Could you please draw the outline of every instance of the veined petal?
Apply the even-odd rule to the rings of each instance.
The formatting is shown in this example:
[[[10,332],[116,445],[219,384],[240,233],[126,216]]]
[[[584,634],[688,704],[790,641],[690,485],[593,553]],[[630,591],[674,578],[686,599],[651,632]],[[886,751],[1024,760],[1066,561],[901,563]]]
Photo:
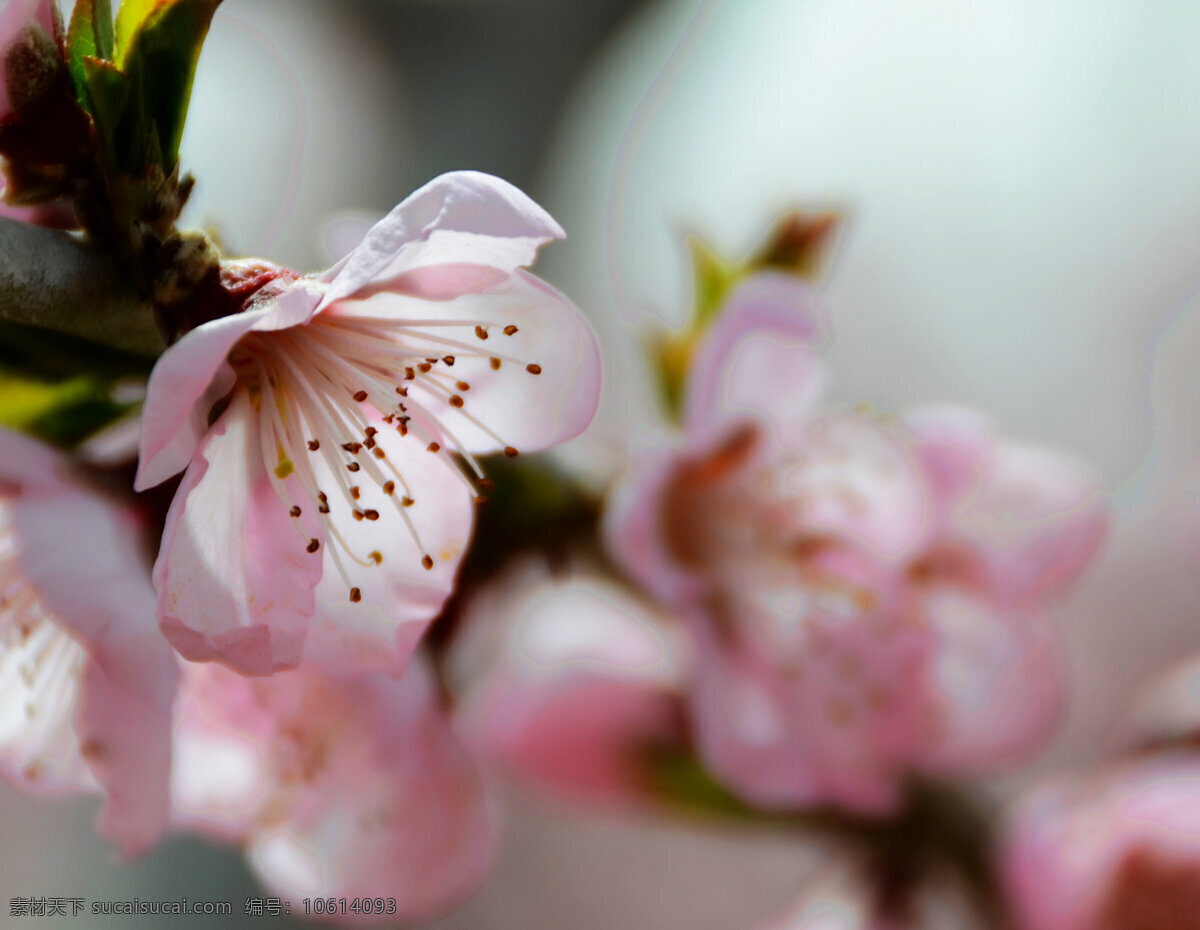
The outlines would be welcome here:
[[[338,675],[375,668],[398,673],[427,626],[452,591],[457,568],[470,542],[474,515],[474,495],[461,474],[444,453],[429,453],[422,438],[411,432],[403,436],[391,425],[380,422],[371,448],[346,457],[360,465],[358,472],[334,474],[325,461],[312,456],[315,476],[321,487],[330,489],[322,578],[316,590],[315,610],[303,656]],[[336,495],[333,489],[348,486],[359,496]]]
[[[313,590],[321,576],[321,558],[306,551],[304,539],[319,538],[315,512],[305,514],[299,527],[278,494],[265,465],[260,445],[259,416],[246,391],[239,390],[218,422],[208,431],[171,504],[153,577],[158,593],[158,612],[163,631],[183,656],[194,661],[222,660],[246,674],[266,674],[298,664],[313,603]]]
[[[142,419],[138,470],[134,484],[135,490],[146,490],[188,467],[207,428],[212,406],[232,389],[236,377],[227,361],[228,354],[241,338],[251,331],[267,331],[284,329],[307,322],[316,309],[320,297],[306,281],[289,285],[278,298],[263,306],[209,322],[187,333],[158,359],[149,379]]]
[[[370,322],[391,341],[391,355],[401,349],[409,355],[411,382],[403,385],[407,392],[405,405],[416,407],[437,423],[457,449],[475,454],[505,450],[537,451],[575,436],[590,423],[599,401],[600,357],[593,332],[578,309],[565,297],[531,275],[519,271],[483,291],[436,303],[408,295],[383,293],[364,301],[345,301],[326,313],[360,328]],[[402,357],[390,362],[399,377],[405,370]],[[361,365],[369,361],[369,349],[364,346]]]
[[[565,236],[561,228],[544,210],[516,187],[498,178],[478,172],[462,171],[444,174],[414,192],[371,229],[355,249],[321,277],[331,285],[321,305],[325,306],[424,266],[463,263],[488,266],[509,272],[532,263],[541,244]]]

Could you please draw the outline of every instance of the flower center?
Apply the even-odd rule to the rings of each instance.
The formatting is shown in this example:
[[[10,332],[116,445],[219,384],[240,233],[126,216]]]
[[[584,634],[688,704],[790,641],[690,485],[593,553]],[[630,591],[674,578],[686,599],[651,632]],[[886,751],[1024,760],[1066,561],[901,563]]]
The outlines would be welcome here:
[[[273,332],[248,334],[231,354],[231,361],[260,415],[261,451],[276,490],[294,520],[300,542],[308,554],[322,551],[321,540],[304,532],[299,519],[309,507],[321,517],[331,560],[345,582],[352,602],[362,601],[362,589],[353,583],[350,562],[365,567],[382,564],[385,554],[376,548],[356,547],[332,518],[336,508],[347,508],[355,521],[374,523],[392,510],[416,545],[422,566],[429,571],[435,564],[412,517],[413,507],[438,507],[438,501],[420,501],[406,478],[403,463],[385,451],[396,446],[384,430],[420,447],[428,454],[444,456],[478,504],[491,486],[480,465],[439,414],[450,411],[491,438],[512,458],[519,452],[469,410],[470,384],[453,370],[459,359],[486,359],[491,370],[521,366],[528,375],[541,375],[541,365],[512,357],[490,340],[493,332],[513,336],[518,327],[471,320],[402,320],[359,313],[339,314],[334,307],[304,325]],[[293,500],[284,480],[294,477],[307,500]],[[445,336],[448,327],[464,327],[464,339]]]

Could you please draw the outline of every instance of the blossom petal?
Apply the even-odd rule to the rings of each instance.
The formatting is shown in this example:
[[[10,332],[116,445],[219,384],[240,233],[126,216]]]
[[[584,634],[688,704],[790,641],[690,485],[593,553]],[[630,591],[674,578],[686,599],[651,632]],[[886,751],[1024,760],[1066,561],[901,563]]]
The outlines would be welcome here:
[[[509,272],[532,263],[540,246],[548,241],[565,237],[561,227],[524,193],[506,181],[479,172],[461,171],[440,175],[404,200],[368,232],[359,246],[321,277],[331,285],[321,306],[326,306],[390,279],[425,266],[464,263],[487,266]]]
[[[438,701],[431,671],[418,660],[399,679],[373,674],[338,680],[309,667],[264,678],[244,678],[218,665],[189,670],[181,703],[177,743],[184,759],[210,752],[214,763],[177,780],[176,814],[181,823],[246,844],[252,866],[271,890],[294,899],[319,896],[393,898],[399,919],[420,919],[446,907],[480,881],[494,853],[495,840],[492,804],[480,768],[456,738]]]
[[[477,596],[463,620],[467,641],[456,643],[455,651],[479,652],[458,714],[469,740],[511,773],[555,794],[596,802],[626,801],[645,796],[644,774],[639,767],[639,753],[680,740],[678,644],[644,607],[612,584],[582,577],[521,588],[513,604],[497,605],[495,596]],[[521,584],[521,580],[505,576],[502,585]]]
[[[779,430],[798,420],[804,420],[824,393],[829,374],[820,353],[828,329],[825,311],[811,285],[792,275],[765,271],[744,281],[729,299],[727,307],[706,334],[689,371],[683,423],[690,430],[701,430],[732,415],[753,415]]]
[[[171,701],[148,698],[122,680],[112,677],[99,661],[91,661],[85,668],[80,686],[77,726],[81,755],[104,790],[105,799],[97,820],[98,832],[129,856],[139,855],[151,847],[162,835],[168,820],[171,759]],[[168,676],[173,684],[176,670],[168,649],[160,649],[159,677]]]
[[[64,463],[62,456],[49,446],[22,434],[0,427],[0,491],[7,486],[13,490],[50,491],[66,487]]]
[[[315,311],[319,297],[302,282],[284,291],[280,297],[263,307],[211,321],[187,333],[158,359],[150,375],[142,418],[138,469],[134,484],[135,490],[144,490],[158,484],[187,467],[208,427],[209,414],[214,404],[228,393],[234,384],[234,375],[226,359],[233,346],[249,332],[284,329],[306,322]]]
[[[184,657],[196,661],[220,660],[246,674],[259,675],[294,666],[300,661],[306,629],[313,610],[313,591],[321,576],[321,559],[306,552],[302,541],[316,532],[315,514],[306,514],[299,528],[275,490],[262,458],[257,414],[246,391],[236,392],[226,412],[206,434],[171,504],[154,573],[160,622],[165,635]]]
[[[955,529],[964,534],[984,559],[993,595],[1011,602],[1042,597],[1071,583],[1093,558],[1103,540],[1107,524],[1107,508],[1100,479],[1092,469],[1070,457],[1031,445],[1004,443],[997,448],[991,472],[979,495],[960,509]]]
[[[374,669],[398,672],[424,631],[452,591],[457,568],[469,544],[474,518],[473,494],[445,453],[431,454],[414,432],[403,436],[382,422],[372,450],[360,453],[359,499],[330,497],[329,526],[347,542],[351,552],[341,556],[342,571],[333,561],[332,543],[326,542],[323,569],[303,656],[338,675]],[[313,465],[320,485],[331,489],[340,485],[321,460]],[[389,494],[382,488],[387,480],[396,484]],[[351,588],[358,589],[359,600],[351,601]],[[374,512],[378,519],[363,518],[361,514]],[[432,567],[424,567],[428,555]]]
[[[950,590],[937,592],[926,598],[924,616],[937,632],[938,646],[931,672],[941,711],[939,745],[927,756],[930,770],[959,775],[990,770],[1020,762],[1047,742],[1061,719],[1066,688],[1056,639],[1042,617],[1002,612],[977,597]]]
[[[674,605],[688,604],[707,587],[704,580],[678,562],[663,534],[663,509],[670,486],[676,479],[680,462],[672,450],[646,451],[638,457],[626,478],[614,490],[607,502],[603,526],[603,531],[608,551],[622,568],[648,591],[665,604]]]
[[[771,808],[832,804],[863,813],[887,812],[899,802],[902,780],[912,760],[928,744],[932,716],[927,691],[921,686],[932,642],[924,632],[885,616],[864,614],[850,618],[816,610],[807,615],[803,628],[804,643],[789,653],[744,638],[740,645],[720,636],[711,618],[693,618],[700,658],[689,698],[704,761],[732,790],[753,803]],[[738,622],[756,626],[770,621],[748,619],[748,604],[737,610]]]
[[[338,305],[333,312],[378,316],[392,322],[415,347],[425,346],[428,355],[452,355],[453,367],[440,382],[427,375],[411,383],[410,394],[468,453],[498,452],[508,447],[531,453],[576,436],[590,423],[598,404],[601,371],[599,350],[593,333],[584,316],[568,299],[530,274],[518,271],[486,290],[432,305],[420,298],[390,293]],[[404,327],[405,321],[431,317],[445,321],[445,326]]]

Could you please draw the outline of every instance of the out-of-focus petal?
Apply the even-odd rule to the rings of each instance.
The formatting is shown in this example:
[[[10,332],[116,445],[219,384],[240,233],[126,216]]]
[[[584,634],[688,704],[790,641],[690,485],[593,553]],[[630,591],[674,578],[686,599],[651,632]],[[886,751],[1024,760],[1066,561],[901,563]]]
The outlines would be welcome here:
[[[992,470],[978,496],[961,506],[955,528],[983,558],[990,592],[1009,603],[1040,599],[1070,584],[1091,561],[1103,539],[1107,525],[1107,509],[1101,483],[1094,471],[1077,460],[1045,449],[1014,443],[1001,443],[995,452]]]
[[[461,171],[440,175],[407,198],[374,226],[352,252],[321,277],[331,284],[321,306],[325,306],[424,266],[464,263],[487,266],[508,272],[533,263],[538,247],[548,241],[565,237],[561,227],[522,191],[498,178],[477,172]]]
[[[519,587],[501,606],[486,592],[475,599],[464,616],[465,638],[455,649],[477,653],[458,713],[469,739],[503,767],[535,788],[568,798],[607,802],[637,799],[646,794],[641,755],[651,748],[669,746],[680,739],[677,698],[680,675],[677,640],[646,609],[613,584],[577,575],[558,582],[536,581],[526,576],[506,576],[496,583]]]
[[[733,644],[706,620],[694,624],[699,657],[689,696],[702,757],[731,790],[753,803],[772,809],[831,804],[862,813],[886,813],[898,803],[902,776],[930,739],[931,718],[930,697],[923,684],[931,644],[926,633],[882,615],[845,618],[813,611],[798,619],[795,634],[806,643],[784,650],[754,643]],[[746,615],[730,614],[744,624]]]
[[[423,919],[448,906],[480,881],[493,855],[495,842],[492,806],[480,768],[455,736],[437,700],[432,674],[421,662],[413,662],[399,679],[375,674],[340,680],[308,668],[257,679],[243,678],[217,665],[188,671],[176,736],[181,759],[212,756],[212,766],[177,778],[176,821],[225,839],[244,842],[253,868],[273,891],[291,898],[332,897],[396,899],[396,911],[389,919]],[[335,919],[387,920],[390,915],[366,913],[328,916]]]
[[[1168,927],[1191,930],[1200,918],[1200,766],[1193,757],[1167,756],[1136,761],[1077,781],[1061,779],[1043,784],[1021,798],[1010,819],[1001,848],[1000,869],[1014,925],[1022,930],[1104,930],[1115,927]]]
[[[174,687],[164,700],[160,695],[147,697],[121,679],[114,678],[99,661],[91,661],[84,670],[80,686],[77,724],[80,752],[106,796],[97,820],[97,831],[129,856],[139,855],[151,847],[162,834],[168,822],[171,757],[171,701]],[[156,678],[175,684],[176,668],[168,650],[162,649],[157,657],[160,666]]]
[[[689,373],[683,421],[689,430],[702,430],[731,416],[754,416],[786,438],[792,424],[804,421],[824,392],[829,375],[820,353],[828,330],[825,311],[811,285],[794,276],[776,272],[763,272],[748,279],[734,292],[718,320],[705,335]]]
[[[982,598],[953,590],[941,590],[926,597],[922,613],[939,641],[931,671],[933,688],[939,698],[939,742],[925,760],[929,770],[956,775],[990,770],[1019,762],[1044,745],[1062,718],[1065,684],[1055,632],[1041,617],[1014,610],[1003,611]]]

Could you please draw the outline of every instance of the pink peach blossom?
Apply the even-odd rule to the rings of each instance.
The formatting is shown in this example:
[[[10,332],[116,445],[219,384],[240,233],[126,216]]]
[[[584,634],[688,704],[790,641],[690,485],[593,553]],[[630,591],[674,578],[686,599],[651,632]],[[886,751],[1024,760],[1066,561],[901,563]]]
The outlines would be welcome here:
[[[490,865],[495,843],[492,805],[479,766],[455,736],[437,698],[432,673],[422,661],[413,660],[399,679],[375,673],[338,680],[313,667],[287,671],[266,678],[244,678],[217,664],[188,665],[182,685],[176,724],[173,807],[176,823],[228,842],[244,843],[251,867],[272,891],[296,901],[306,897],[395,898],[396,909],[392,914],[337,915],[335,919],[419,920],[447,908],[479,883]]]
[[[1134,930],[1138,928],[1170,928],[1178,930],[1200,927],[1200,761],[1193,753],[1150,757],[1125,763],[1084,777],[1050,781],[1024,796],[1013,812],[1001,854],[1001,869],[1015,930]]]
[[[452,669],[460,698],[457,714],[467,739],[487,758],[534,789],[571,800],[605,803],[645,800],[648,794],[645,764],[648,751],[673,747],[682,741],[681,681],[683,660],[677,635],[662,618],[615,583],[582,573],[552,579],[540,566],[525,565],[510,571],[474,596],[464,614],[463,633],[454,645]]]
[[[64,459],[51,449],[21,435],[0,430],[0,770],[18,786],[38,793],[59,794],[99,788],[106,797],[97,822],[100,832],[130,856],[146,850],[158,837],[167,822],[170,711],[177,675],[174,655],[157,630],[148,562],[139,547],[143,528],[133,513],[102,498],[72,477]]]
[[[1057,720],[1061,691],[1056,639],[1043,617],[1045,606],[1084,568],[1099,544],[1105,521],[1097,480],[1087,469],[1060,455],[999,440],[990,424],[976,415],[950,408],[919,410],[897,423],[863,408],[852,415],[821,404],[829,372],[817,349],[823,330],[815,296],[798,279],[763,301],[761,282],[748,297],[752,279],[737,292],[700,347],[687,387],[683,436],[677,444],[650,452],[615,493],[605,527],[611,550],[627,571],[660,599],[689,616],[700,659],[689,689],[701,753],[714,772],[750,801],[771,807],[833,803],[857,810],[882,811],[897,803],[903,778],[915,771],[954,775],[980,771],[1020,758],[1043,741]]]
[[[457,172],[437,178],[394,209],[336,266],[314,278],[278,274],[249,300],[243,312],[207,323],[188,333],[162,356],[151,375],[143,419],[137,487],[146,488],[188,468],[171,507],[155,572],[162,629],[181,654],[192,660],[220,660],[246,674],[265,674],[312,660],[340,673],[376,668],[397,671],[453,587],[455,570],[471,537],[478,453],[540,450],[577,434],[590,422],[598,400],[599,358],[593,334],[578,310],[563,296],[522,270],[542,243],[563,235],[552,219],[515,187],[484,174]]]

